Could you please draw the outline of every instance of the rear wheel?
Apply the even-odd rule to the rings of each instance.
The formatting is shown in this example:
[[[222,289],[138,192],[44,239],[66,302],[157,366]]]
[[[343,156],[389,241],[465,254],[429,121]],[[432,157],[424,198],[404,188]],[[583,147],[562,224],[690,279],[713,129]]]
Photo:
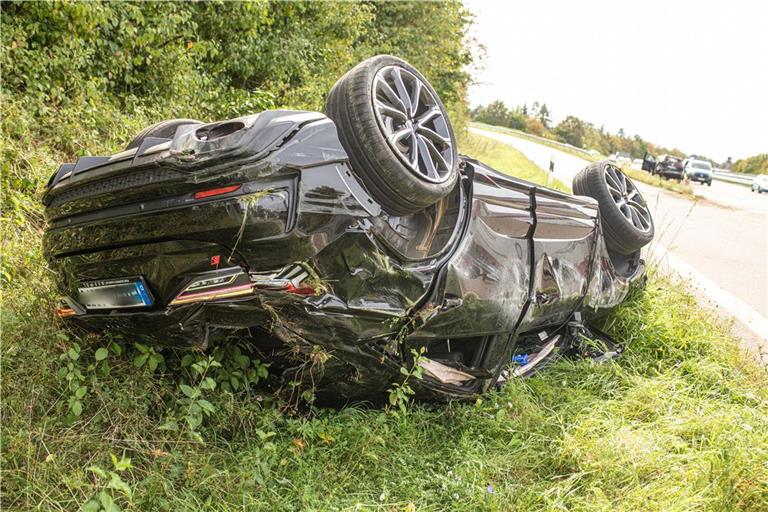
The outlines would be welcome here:
[[[150,137],[165,138],[172,138],[177,130],[180,126],[193,124],[196,125],[203,125],[201,121],[190,119],[170,119],[154,124],[147,127],[137,134],[129,143],[126,147],[126,151],[140,146],[145,139]]]
[[[368,191],[388,213],[398,215],[405,215],[424,209],[446,196],[455,186],[458,176],[458,159],[455,137],[443,103],[427,80],[414,68],[403,60],[383,54],[362,62],[337,81],[330,93],[326,105],[326,114],[335,122],[340,140],[348,155],[353,169]]]
[[[592,164],[578,173],[573,182],[574,194],[592,197],[598,201],[600,210],[603,232],[608,249],[623,255],[632,254],[650,242],[654,235],[654,227],[652,218],[646,202],[633,182],[616,166],[609,161],[603,160]]]

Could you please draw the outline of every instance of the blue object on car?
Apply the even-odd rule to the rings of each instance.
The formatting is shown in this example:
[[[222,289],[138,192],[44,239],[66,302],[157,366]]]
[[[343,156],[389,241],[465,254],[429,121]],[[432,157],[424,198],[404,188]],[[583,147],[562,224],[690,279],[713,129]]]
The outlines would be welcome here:
[[[529,354],[517,354],[513,356],[512,361],[522,366],[528,364]]]

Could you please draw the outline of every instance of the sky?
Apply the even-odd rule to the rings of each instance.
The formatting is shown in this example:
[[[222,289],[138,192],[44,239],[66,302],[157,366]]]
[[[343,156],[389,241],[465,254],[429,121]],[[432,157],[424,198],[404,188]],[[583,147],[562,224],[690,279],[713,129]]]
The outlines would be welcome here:
[[[633,1],[465,0],[465,4],[475,16],[475,24],[470,34],[485,50],[485,56],[472,72],[475,82],[468,90],[471,107],[502,99],[509,107],[535,101],[546,103],[556,123],[571,114],[615,133],[622,127],[627,135],[640,134],[645,140],[722,161],[729,157],[737,159],[768,152],[768,2],[762,0],[717,2],[660,1],[654,0]]]

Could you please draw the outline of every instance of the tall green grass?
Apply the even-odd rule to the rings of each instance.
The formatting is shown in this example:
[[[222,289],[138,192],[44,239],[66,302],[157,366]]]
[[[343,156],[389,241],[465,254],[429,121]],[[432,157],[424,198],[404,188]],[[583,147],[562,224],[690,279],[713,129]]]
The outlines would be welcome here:
[[[459,146],[460,152],[480,161],[496,170],[518,178],[566,192],[570,192],[570,187],[553,177],[530,160],[524,155],[509,145],[478,135],[472,134],[467,131],[462,134]]]

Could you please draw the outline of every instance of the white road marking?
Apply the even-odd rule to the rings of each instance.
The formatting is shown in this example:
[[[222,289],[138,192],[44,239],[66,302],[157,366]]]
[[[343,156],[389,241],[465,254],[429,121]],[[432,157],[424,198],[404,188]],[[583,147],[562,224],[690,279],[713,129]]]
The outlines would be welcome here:
[[[659,245],[655,245],[651,251],[653,256],[652,262],[663,268],[663,264],[674,271],[684,279],[690,279],[697,288],[712,301],[722,308],[760,338],[763,344],[768,344],[768,318],[763,316],[747,304],[724,289],[715,282],[695,269],[687,263],[672,253]]]

